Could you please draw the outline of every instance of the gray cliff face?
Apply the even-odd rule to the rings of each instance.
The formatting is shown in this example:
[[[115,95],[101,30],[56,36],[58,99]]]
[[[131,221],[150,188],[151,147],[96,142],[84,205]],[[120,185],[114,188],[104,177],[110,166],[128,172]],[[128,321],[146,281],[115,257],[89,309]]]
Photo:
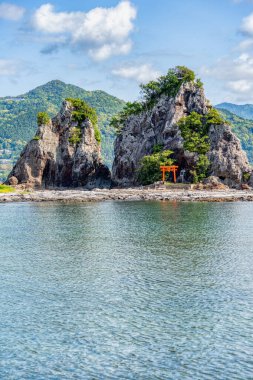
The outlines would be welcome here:
[[[146,155],[152,154],[154,145],[159,144],[163,145],[164,149],[168,149],[174,152],[173,158],[175,158],[180,169],[188,169],[198,159],[198,155],[184,150],[183,144],[184,142],[177,124],[182,117],[187,116],[193,111],[197,112],[201,114],[206,114],[211,107],[204,94],[204,90],[193,83],[185,83],[181,87],[176,97],[170,98],[163,95],[153,109],[138,115],[130,116],[126,121],[123,129],[115,142],[115,157],[113,165],[112,178],[116,185],[124,187],[138,184],[138,171],[140,164],[140,160]],[[208,155],[211,162],[211,166],[210,175],[217,176],[230,186],[235,186],[241,183],[244,172],[251,172],[246,155],[242,150],[240,143],[236,136],[232,133],[231,129],[228,125],[224,124],[219,126],[211,127],[209,133],[211,149]]]
[[[25,184],[30,187],[80,187],[90,188],[110,186],[110,172],[108,168],[102,164],[100,146],[95,138],[94,129],[91,123],[88,119],[82,123],[81,128],[80,141],[76,144],[70,143],[69,139],[77,126],[77,122],[73,121],[72,115],[73,107],[70,103],[65,101],[59,114],[47,124],[39,127],[36,135],[36,139],[30,141],[25,148],[9,176],[7,182],[12,183]]]
[[[232,187],[236,186],[242,182],[244,173],[250,173],[252,170],[249,165],[246,153],[242,150],[240,141],[231,130],[229,125],[224,124],[224,125],[215,126],[211,126],[209,132],[209,136],[211,144],[211,148],[208,154],[208,157],[211,163],[211,175],[218,177],[227,185]]]

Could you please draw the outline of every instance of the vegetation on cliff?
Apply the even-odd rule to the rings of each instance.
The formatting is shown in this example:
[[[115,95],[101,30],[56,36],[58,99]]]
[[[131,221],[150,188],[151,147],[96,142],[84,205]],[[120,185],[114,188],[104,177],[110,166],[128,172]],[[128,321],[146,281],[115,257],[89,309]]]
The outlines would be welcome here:
[[[50,118],[47,112],[39,112],[37,115],[37,122],[38,126],[41,126],[49,123],[50,119]]]
[[[150,83],[140,85],[141,92],[142,98],[140,101],[131,102],[127,102],[123,110],[111,119],[110,125],[113,126],[118,133],[120,132],[123,126],[125,121],[132,115],[136,115],[148,110],[155,106],[161,96],[164,95],[171,97],[175,97],[183,83],[194,82],[196,78],[195,73],[191,70],[184,66],[178,66],[175,68],[169,69],[166,75],[160,77],[156,80],[148,82]],[[197,87],[202,87],[202,82],[197,78],[196,83]]]
[[[196,112],[191,112],[188,116],[181,119],[178,124],[182,136],[184,140],[184,149],[190,152],[197,153],[198,155],[197,161],[195,163],[192,167],[190,171],[192,178],[195,183],[202,180],[208,176],[208,171],[210,163],[206,154],[207,154],[210,149],[210,145],[208,133],[211,125],[219,125],[225,122],[219,112],[212,107],[207,114],[203,115]]]
[[[175,161],[170,157],[173,153],[173,151],[167,150],[162,151],[162,146],[156,144],[153,149],[153,154],[142,157],[138,174],[138,181],[143,185],[147,185],[161,180],[161,174],[160,165],[172,165]]]
[[[101,141],[101,135],[100,131],[98,127],[98,120],[97,115],[95,110],[91,107],[84,101],[80,99],[71,98],[67,98],[66,101],[70,102],[74,109],[72,113],[72,117],[74,121],[78,123],[78,127],[74,130],[76,131],[72,131],[72,135],[70,139],[70,142],[74,144],[80,142],[81,136],[81,132],[80,130],[82,126],[82,123],[86,121],[86,120],[90,120],[93,126],[96,140],[100,145]],[[77,129],[79,129],[79,132],[77,131],[76,130]]]

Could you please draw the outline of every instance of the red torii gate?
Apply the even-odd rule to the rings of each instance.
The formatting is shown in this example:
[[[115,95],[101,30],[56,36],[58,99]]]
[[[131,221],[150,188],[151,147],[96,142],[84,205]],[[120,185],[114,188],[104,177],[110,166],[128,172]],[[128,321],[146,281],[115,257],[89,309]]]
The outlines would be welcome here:
[[[173,172],[173,179],[175,184],[176,182],[176,171],[178,170],[178,166],[174,165],[170,166],[160,166],[160,168],[162,172],[162,181],[165,182],[165,176],[166,172]]]

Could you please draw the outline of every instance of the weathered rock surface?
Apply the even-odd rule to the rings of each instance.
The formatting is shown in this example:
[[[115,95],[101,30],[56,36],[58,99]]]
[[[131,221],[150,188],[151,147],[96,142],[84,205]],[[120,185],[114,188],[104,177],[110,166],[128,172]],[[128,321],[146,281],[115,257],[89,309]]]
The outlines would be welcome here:
[[[28,143],[8,178],[7,183],[24,184],[28,187],[46,188],[51,187],[80,187],[90,188],[109,187],[111,182],[109,169],[102,164],[100,146],[96,140],[93,126],[88,118],[81,125],[80,142],[74,144],[69,141],[74,129],[77,128],[77,122],[74,121],[72,113],[74,109],[70,102],[65,101],[58,115],[45,125],[39,127],[35,138]]]
[[[113,181],[119,186],[125,187],[138,184],[138,169],[143,156],[152,154],[154,145],[159,144],[163,145],[164,149],[168,149],[174,151],[174,156],[180,169],[189,169],[198,158],[197,154],[186,151],[183,146],[184,141],[177,123],[182,117],[187,116],[193,111],[197,112],[201,114],[206,114],[211,107],[204,94],[204,90],[193,83],[185,83],[181,87],[176,97],[172,98],[163,95],[153,109],[138,115],[130,116],[125,123],[124,127],[120,134],[115,141],[115,156],[112,175]],[[236,186],[240,184],[243,177],[243,173],[252,171],[249,165],[246,155],[242,150],[239,140],[232,132],[230,127],[226,124],[221,125],[210,128],[209,135],[211,148],[208,154],[211,164],[210,175],[219,177],[224,183],[230,186]]]
[[[211,126],[209,133],[209,136],[211,144],[211,149],[208,155],[209,159],[211,163],[211,174],[220,178],[223,182],[229,186],[234,186],[239,185],[243,180],[243,174],[253,171],[249,166],[248,160],[245,152],[242,150],[240,140],[233,134],[229,125],[224,124],[217,126]]]

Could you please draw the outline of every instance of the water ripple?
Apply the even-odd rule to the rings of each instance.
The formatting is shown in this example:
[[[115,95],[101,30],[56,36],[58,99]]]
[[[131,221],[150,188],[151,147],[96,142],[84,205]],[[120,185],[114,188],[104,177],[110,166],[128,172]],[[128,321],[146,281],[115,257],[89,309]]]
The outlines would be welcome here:
[[[10,204],[0,205],[0,304],[0,378],[9,380],[106,379],[230,380],[253,380],[253,204],[241,203],[207,204],[183,204],[132,202],[108,202],[83,205],[38,204]]]

